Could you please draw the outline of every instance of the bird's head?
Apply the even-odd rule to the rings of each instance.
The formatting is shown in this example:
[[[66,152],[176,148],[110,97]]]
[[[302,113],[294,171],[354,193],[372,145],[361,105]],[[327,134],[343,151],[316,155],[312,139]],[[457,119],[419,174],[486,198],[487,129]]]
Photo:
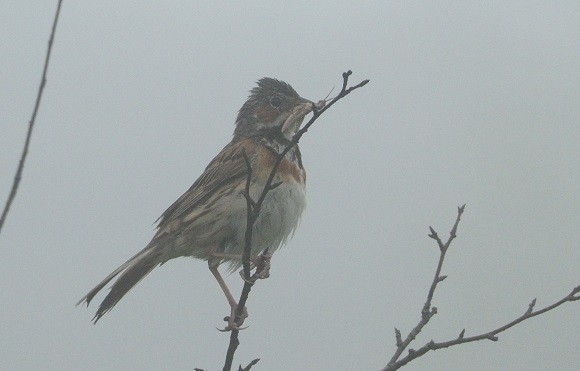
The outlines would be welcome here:
[[[241,137],[269,137],[290,140],[298,130],[305,116],[312,111],[312,102],[300,97],[296,91],[288,84],[282,81],[271,78],[262,78],[257,82],[257,86],[251,90],[250,95],[238,113],[234,135]]]

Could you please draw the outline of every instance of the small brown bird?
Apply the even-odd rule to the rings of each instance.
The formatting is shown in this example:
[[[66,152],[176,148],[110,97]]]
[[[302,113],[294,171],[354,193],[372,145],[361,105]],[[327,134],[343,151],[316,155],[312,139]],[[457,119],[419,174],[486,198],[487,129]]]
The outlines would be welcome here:
[[[313,103],[300,97],[289,84],[272,78],[262,78],[251,91],[248,99],[239,110],[232,139],[210,163],[193,185],[166,210],[159,219],[157,232],[146,247],[115,270],[79,301],[89,303],[100,290],[119,274],[110,291],[99,306],[93,319],[94,323],[115,306],[124,295],[157,266],[177,257],[192,257],[208,261],[209,268],[221,287],[233,311],[237,304],[218,270],[220,263],[227,262],[231,271],[240,268],[246,227],[247,206],[244,194],[248,170],[243,151],[248,157],[252,171],[250,195],[255,201],[259,197],[275,162],[277,154],[281,153],[300,127],[305,115],[311,112]],[[299,148],[296,144],[285,156],[277,171],[274,182],[281,184],[267,194],[259,216],[254,225],[251,252],[254,257],[267,248],[273,253],[296,228],[305,205],[305,189],[306,173],[303,166]]]

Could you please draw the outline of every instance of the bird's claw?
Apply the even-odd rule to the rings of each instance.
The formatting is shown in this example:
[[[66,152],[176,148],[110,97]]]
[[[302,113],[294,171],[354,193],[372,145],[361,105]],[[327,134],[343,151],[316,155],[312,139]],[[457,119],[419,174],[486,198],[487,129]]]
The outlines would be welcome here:
[[[247,308],[245,306],[243,312],[239,317],[236,314],[237,307],[232,307],[230,316],[224,317],[224,321],[228,321],[228,324],[224,329],[216,328],[221,332],[237,331],[245,329],[250,326],[241,327],[244,321],[248,316]]]
[[[270,272],[272,254],[271,254],[267,252],[263,252],[258,258],[256,263],[256,271],[253,275],[258,279],[265,279],[269,277],[270,275],[269,270]]]
[[[256,268],[255,273],[247,280],[244,274],[244,272],[242,269],[239,273],[241,277],[245,282],[250,284],[254,284],[256,280],[261,279],[267,279],[270,275],[269,270],[270,272],[272,254],[264,252],[252,260],[252,264],[251,269]]]

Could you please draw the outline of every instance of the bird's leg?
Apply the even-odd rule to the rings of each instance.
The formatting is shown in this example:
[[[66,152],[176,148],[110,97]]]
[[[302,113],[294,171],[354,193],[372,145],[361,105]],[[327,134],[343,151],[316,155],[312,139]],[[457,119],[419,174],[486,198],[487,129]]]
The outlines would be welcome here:
[[[244,306],[243,314],[240,316],[235,315],[238,306],[237,302],[231,293],[226,283],[218,269],[219,264],[209,259],[208,266],[221,288],[230,306],[230,316],[225,318],[229,323],[223,331],[240,330],[240,327],[248,316],[247,310]],[[255,272],[249,280],[246,279],[242,269],[240,273],[241,278],[246,282],[252,284],[258,279],[265,279],[269,277],[270,264],[272,255],[267,250],[258,256],[251,256],[251,269],[256,268]],[[241,255],[222,253],[213,253],[211,257],[218,258],[222,258],[241,260]]]
[[[218,265],[210,261],[208,264],[210,270],[216,279],[226,297],[227,300],[230,306],[230,316],[227,318],[228,324],[224,330],[225,331],[235,330],[239,330],[245,319],[249,316],[245,307],[243,313],[239,318],[239,322],[236,321],[236,312],[238,304],[231,293],[225,281],[218,270]]]
[[[242,255],[238,254],[220,253],[213,252],[211,256],[217,258],[242,261]],[[259,257],[254,256],[250,256],[250,270],[254,269],[257,265],[256,262]],[[253,282],[246,280],[242,269],[239,273],[242,279],[247,282],[249,283],[253,283]],[[211,267],[210,265],[210,269],[211,271]],[[215,272],[214,275],[215,277]],[[219,283],[219,278],[218,281]]]
[[[266,250],[259,255],[250,257],[251,267],[250,265],[250,270],[256,268],[256,271],[252,277],[248,280],[244,277],[243,271],[244,270],[240,271],[240,275],[244,281],[250,283],[254,283],[258,279],[264,279],[269,277],[270,262],[272,255]],[[242,261],[242,255],[225,253],[215,252],[211,254],[212,257],[217,258]],[[220,283],[220,279],[216,278]],[[210,270],[212,269],[210,264]]]

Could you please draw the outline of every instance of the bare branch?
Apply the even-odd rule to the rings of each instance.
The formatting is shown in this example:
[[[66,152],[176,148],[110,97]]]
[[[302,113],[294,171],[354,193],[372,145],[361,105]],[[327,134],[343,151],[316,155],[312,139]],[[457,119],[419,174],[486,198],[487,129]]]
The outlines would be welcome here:
[[[259,205],[250,197],[250,188],[252,176],[252,169],[250,160],[245,150],[241,151],[247,167],[247,175],[244,195],[247,203],[247,228],[245,234],[245,244],[242,259],[244,276],[246,280],[250,280],[250,255],[251,251],[252,229],[248,227],[254,225],[256,210],[259,210]]]
[[[465,337],[466,330],[464,329],[459,333],[458,337],[452,340],[441,342],[436,342],[432,340],[428,342],[418,349],[409,349],[406,357],[400,358],[403,352],[416,337],[437,311],[435,307],[431,307],[431,302],[438,282],[440,282],[447,276],[441,276],[440,273],[444,257],[451,243],[456,236],[458,224],[465,207],[465,205],[458,208],[458,215],[447,242],[443,244],[434,230],[430,228],[431,232],[429,236],[437,241],[440,248],[440,257],[435,276],[428,295],[425,305],[423,306],[421,319],[417,325],[403,341],[399,330],[396,330],[396,344],[397,348],[393,356],[383,371],[397,370],[408,363],[430,351],[482,340],[498,341],[499,339],[497,335],[533,317],[538,316],[554,309],[565,303],[580,300],[580,286],[575,287],[570,293],[560,300],[539,310],[535,311],[536,299],[532,300],[523,315],[502,326],[488,332],[473,336]]]
[[[243,369],[241,365],[240,364],[238,371],[249,371],[253,365],[254,365],[258,363],[260,359],[258,358],[253,360],[245,367]]]
[[[430,226],[429,229],[430,229],[430,233],[428,236],[436,241],[441,251],[442,250],[444,249],[444,245],[440,238],[439,237],[436,231]]]
[[[27,156],[35,121],[39,108],[43,93],[47,80],[47,73],[54,40],[62,2],[62,0],[58,0],[57,8],[53,23],[48,45],[41,81],[38,91],[34,108],[30,121],[24,146],[11,190],[0,218],[0,232],[5,221],[10,208],[15,198],[19,185],[21,179],[25,161]]]
[[[519,324],[528,319],[545,313],[565,303],[580,300],[580,296],[576,296],[580,290],[580,285],[572,290],[573,291],[557,302],[535,312],[531,311],[530,308],[535,302],[535,298],[532,302],[524,314],[505,325],[485,333],[469,337],[464,337],[465,330],[462,331],[457,339],[443,342],[437,342],[431,341],[418,350],[411,356],[410,354],[394,364],[391,368],[388,367],[384,370],[396,370],[414,359],[426,353],[431,350],[435,350],[445,348],[456,345],[482,340],[498,341],[499,339],[497,335]]]
[[[400,330],[399,331],[396,327],[395,329],[396,345],[397,347],[402,346],[403,341],[402,340],[402,336]]]
[[[312,107],[312,117],[293,137],[289,144],[276,156],[276,160],[271,170],[268,178],[257,200],[253,200],[250,195],[250,188],[252,172],[251,163],[246,153],[242,153],[245,160],[248,172],[244,196],[247,202],[247,223],[245,235],[245,243],[243,257],[244,284],[236,312],[236,320],[242,316],[249,293],[256,279],[260,278],[260,274],[262,270],[268,269],[269,262],[267,252],[262,253],[262,258],[265,262],[262,267],[258,267],[254,276],[250,276],[250,260],[253,226],[259,215],[263,203],[268,193],[283,183],[278,182],[274,183],[274,179],[280,164],[286,155],[299,141],[302,136],[315,121],[329,108],[336,102],[344,97],[354,90],[367,84],[370,80],[365,80],[353,87],[347,88],[348,82],[348,78],[353,73],[349,70],[343,74],[343,87],[340,93],[327,104],[325,100],[319,102]],[[235,329],[231,331],[229,344],[223,369],[225,371],[230,371],[232,365],[235,352],[239,344],[239,330]],[[248,370],[259,360],[254,360],[245,368],[239,370]]]
[[[397,349],[385,369],[386,370],[391,370],[390,366],[395,364],[404,351],[422,330],[433,316],[437,313],[437,307],[431,307],[432,301],[437,285],[448,276],[441,276],[441,272],[445,256],[451,243],[456,236],[457,229],[461,216],[465,209],[465,205],[458,208],[458,212],[454,226],[452,228],[448,241],[444,244],[439,237],[436,231],[431,226],[429,237],[433,238],[437,243],[440,250],[440,254],[435,274],[433,279],[425,302],[421,311],[421,318],[417,325],[410,332],[405,339],[399,345],[399,341],[397,341]],[[417,353],[413,350],[413,354]]]

